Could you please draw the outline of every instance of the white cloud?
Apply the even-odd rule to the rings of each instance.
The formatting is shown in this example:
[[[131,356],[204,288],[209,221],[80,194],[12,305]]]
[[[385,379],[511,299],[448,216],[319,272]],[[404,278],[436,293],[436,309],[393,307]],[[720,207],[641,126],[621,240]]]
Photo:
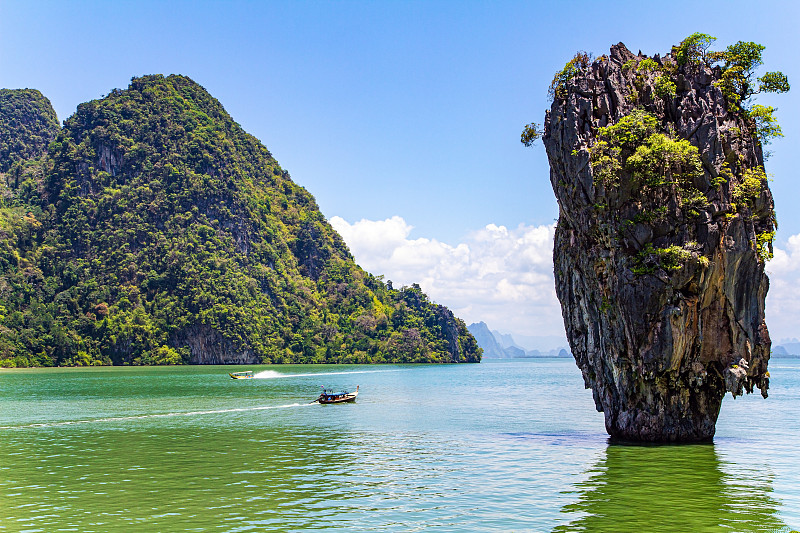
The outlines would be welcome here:
[[[770,287],[766,301],[766,319],[774,343],[779,343],[782,338],[800,337],[800,233],[788,238],[785,248],[774,247],[774,257],[767,265],[766,269],[770,279]]]
[[[552,256],[554,226],[519,226],[513,229],[491,224],[469,235],[465,241],[454,246],[434,239],[410,238],[413,227],[399,216],[377,221],[363,219],[352,224],[335,215],[330,222],[345,240],[359,265],[376,276],[382,274],[396,286],[418,283],[431,299],[449,307],[466,322],[485,321],[491,328],[511,331],[524,335],[564,335],[560,308],[554,291]]]
[[[346,241],[359,264],[374,275],[382,274],[396,286],[418,283],[434,301],[446,305],[468,323],[483,320],[492,328],[528,335],[564,335],[560,306],[555,295],[552,260],[554,225],[532,226],[521,225],[513,229],[491,224],[468,235],[464,242],[454,245],[427,238],[410,238],[413,227],[401,217],[395,216],[388,219],[376,221],[363,219],[352,224],[339,217],[333,217],[330,222]],[[775,247],[773,260],[766,266],[771,282],[766,304],[767,323],[776,344],[781,338],[800,337],[800,233],[789,237],[784,248]]]
[[[774,256],[767,266],[767,271],[772,274],[783,275],[800,270],[800,234],[790,236],[787,240],[787,244],[786,249],[781,249],[776,246],[774,249]]]

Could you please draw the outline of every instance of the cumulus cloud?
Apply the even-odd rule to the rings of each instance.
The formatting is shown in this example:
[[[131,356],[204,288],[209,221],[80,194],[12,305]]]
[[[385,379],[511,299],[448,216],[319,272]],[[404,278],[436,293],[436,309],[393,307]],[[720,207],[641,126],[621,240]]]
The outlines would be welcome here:
[[[800,233],[788,238],[785,247],[775,247],[773,259],[768,263],[766,269],[770,279],[770,288],[766,302],[766,313],[767,323],[775,343],[780,343],[781,339],[800,337]]]
[[[453,245],[433,239],[410,237],[413,227],[401,217],[395,216],[385,220],[361,220],[351,224],[337,215],[329,221],[345,240],[359,265],[375,275],[384,275],[386,280],[392,280],[396,287],[418,283],[431,299],[449,307],[466,322],[485,321],[491,328],[511,331],[525,335],[564,335],[561,313],[554,289],[552,255],[554,225],[530,226],[522,224],[512,229],[491,224],[468,235],[464,242]]]
[[[485,321],[492,329],[506,330],[525,335],[565,335],[560,308],[554,289],[552,257],[554,225],[508,227],[491,224],[468,235],[464,242],[453,245],[433,239],[410,237],[413,227],[398,215],[384,220],[361,220],[352,224],[336,216],[329,221],[346,241],[359,264],[368,271],[392,281],[396,287],[418,283],[433,301],[446,305],[467,322]],[[789,236],[784,247],[775,247],[773,259],[767,265],[770,287],[766,303],[767,322],[775,342],[792,337],[800,337],[800,234]]]

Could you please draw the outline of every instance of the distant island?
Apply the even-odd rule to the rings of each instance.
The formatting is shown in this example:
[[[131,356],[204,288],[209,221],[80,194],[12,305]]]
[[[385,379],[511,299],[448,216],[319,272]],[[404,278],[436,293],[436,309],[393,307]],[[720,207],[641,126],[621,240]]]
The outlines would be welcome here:
[[[781,344],[773,345],[772,348],[771,357],[780,359],[785,358],[800,358],[800,342],[796,339],[787,339],[781,341]]]
[[[188,77],[154,75],[133,78],[128,89],[114,89],[104,98],[81,104],[61,128],[49,100],[36,89],[0,89],[0,367],[139,364],[480,362],[482,352],[463,321],[445,307],[431,302],[418,285],[397,288],[358,267],[344,242],[321,213],[311,193],[295,183],[259,140],[245,132],[206,90]]]
[[[489,359],[528,358],[557,357],[571,358],[566,339],[561,337],[553,336],[534,337],[530,336],[515,336],[511,334],[503,334],[496,330],[490,330],[485,321],[469,324],[468,329],[472,334],[483,351],[483,358]]]

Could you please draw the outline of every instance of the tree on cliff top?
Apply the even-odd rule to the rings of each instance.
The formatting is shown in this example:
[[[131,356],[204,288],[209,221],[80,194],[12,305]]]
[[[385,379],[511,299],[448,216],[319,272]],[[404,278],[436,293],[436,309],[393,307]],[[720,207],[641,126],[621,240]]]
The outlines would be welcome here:
[[[772,138],[782,136],[782,131],[775,117],[776,108],[751,103],[752,97],[761,93],[783,93],[791,90],[787,76],[780,71],[768,72],[756,78],[756,72],[763,63],[762,54],[766,47],[753,42],[740,41],[729,46],[723,51],[708,51],[717,38],[707,34],[695,32],[672,49],[672,54],[678,66],[700,64],[710,67],[718,65],[721,70],[721,79],[714,84],[722,91],[732,111],[737,108],[744,111],[752,122],[754,133],[762,144],[769,144]],[[566,85],[583,69],[587,68],[591,61],[591,55],[580,50],[561,70],[557,71],[548,89],[548,95],[552,100],[566,97]],[[532,146],[541,136],[543,132],[536,123],[532,122],[524,127],[520,141],[527,147]],[[667,75],[663,75],[657,80],[670,85],[673,90],[664,91],[661,96],[674,97],[674,85],[669,80]],[[652,64],[654,69],[661,70],[653,60],[645,59],[640,67],[645,63]]]
[[[774,115],[775,107],[752,104],[752,97],[761,93],[783,93],[791,90],[787,76],[779,71],[768,72],[756,78],[756,72],[763,63],[762,53],[766,49],[763,45],[752,42],[739,41],[729,46],[723,51],[707,51],[716,38],[706,34],[694,33],[682,41],[680,45],[674,48],[673,52],[679,65],[702,63],[710,67],[718,63],[721,70],[721,78],[715,84],[724,94],[731,110],[738,108],[746,112],[755,125],[756,134],[762,144],[768,144],[772,138],[783,135]]]
[[[707,62],[707,53],[709,48],[717,38],[706,34],[696,32],[683,40],[678,47],[673,50],[678,65],[684,65],[690,63],[703,62]]]

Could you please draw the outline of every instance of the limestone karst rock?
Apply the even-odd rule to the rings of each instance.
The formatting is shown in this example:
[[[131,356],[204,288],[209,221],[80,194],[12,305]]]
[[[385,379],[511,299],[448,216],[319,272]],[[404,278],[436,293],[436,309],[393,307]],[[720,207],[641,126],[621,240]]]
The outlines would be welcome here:
[[[711,440],[723,397],[728,390],[735,396],[756,386],[766,398],[770,379],[767,370],[771,343],[763,312],[768,283],[764,270],[775,228],[773,201],[764,172],[762,148],[746,115],[730,106],[715,83],[722,70],[699,62],[678,66],[674,57],[634,55],[621,42],[597,60],[581,59],[563,80],[546,115],[543,138],[551,168],[551,183],[560,205],[554,248],[556,288],[571,349],[611,437],[622,440],[683,442]]]
[[[167,364],[479,362],[482,352],[462,321],[448,309],[431,301],[417,284],[397,289],[359,268],[344,241],[323,216],[312,194],[295,182],[260,141],[244,131],[210,93],[185,75],[134,77],[127,89],[113,89],[105,97],[81,104],[60,128],[48,101],[37,91],[0,91],[0,367]]]

